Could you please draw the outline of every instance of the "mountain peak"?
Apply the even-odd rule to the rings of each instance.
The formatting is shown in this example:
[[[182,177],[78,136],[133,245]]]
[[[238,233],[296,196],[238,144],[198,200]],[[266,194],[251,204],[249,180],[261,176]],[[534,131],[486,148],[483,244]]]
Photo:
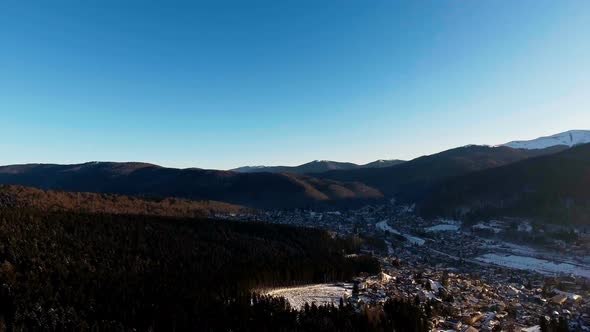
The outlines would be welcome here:
[[[590,143],[590,130],[570,130],[568,131],[549,136],[540,137],[532,140],[512,141],[502,145],[512,148],[519,149],[542,149],[554,146],[563,145],[570,147],[581,144]]]

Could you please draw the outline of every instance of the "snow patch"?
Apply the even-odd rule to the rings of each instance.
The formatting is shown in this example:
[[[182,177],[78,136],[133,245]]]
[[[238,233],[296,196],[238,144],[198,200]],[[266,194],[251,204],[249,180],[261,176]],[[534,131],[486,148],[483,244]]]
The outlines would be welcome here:
[[[550,275],[564,273],[590,278],[590,270],[583,268],[583,267],[568,263],[562,263],[529,257],[513,255],[502,255],[489,253],[478,257],[475,259],[482,262],[508,267],[516,269],[534,271],[544,274],[548,274]]]
[[[450,231],[455,232],[459,230],[461,228],[457,225],[447,224],[441,224],[437,225],[425,228],[425,231],[428,232],[439,232]]]
[[[513,141],[502,145],[517,149],[542,149],[554,146],[563,145],[570,147],[581,144],[590,143],[590,130],[572,130],[550,136],[542,137],[537,138],[537,139],[521,141]]]
[[[344,283],[342,284],[317,284],[304,286],[283,288],[274,289],[266,293],[268,295],[280,297],[284,297],[293,308],[300,309],[304,307],[305,303],[314,303],[319,306],[328,304],[339,305],[339,303],[341,298],[345,299],[351,295],[353,286],[351,283]]]
[[[419,245],[423,245],[425,242],[425,240],[408,234],[401,233],[390,226],[389,225],[387,220],[382,221],[375,224],[376,228],[382,231],[387,232],[394,234],[403,236],[409,243]]]

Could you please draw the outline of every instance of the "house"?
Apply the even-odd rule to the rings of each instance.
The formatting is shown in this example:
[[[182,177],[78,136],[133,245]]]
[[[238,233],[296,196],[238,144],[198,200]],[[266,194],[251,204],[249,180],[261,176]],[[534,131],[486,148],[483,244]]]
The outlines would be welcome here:
[[[469,316],[465,317],[464,322],[465,323],[469,325],[472,325],[478,322],[483,319],[484,315],[480,312],[473,312],[475,313],[471,313]]]
[[[558,294],[554,296],[553,296],[550,301],[555,304],[559,305],[563,305],[567,300],[568,299],[567,295],[563,294]]]

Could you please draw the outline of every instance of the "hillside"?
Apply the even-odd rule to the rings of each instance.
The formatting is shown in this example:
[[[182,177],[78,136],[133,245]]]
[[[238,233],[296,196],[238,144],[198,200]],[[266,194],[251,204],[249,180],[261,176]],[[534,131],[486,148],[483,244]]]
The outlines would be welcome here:
[[[174,197],[195,200],[215,200],[252,207],[266,207],[273,208],[315,206],[355,202],[361,202],[382,198],[382,194],[377,190],[359,183],[348,183],[331,180],[322,180],[305,175],[270,173],[242,173],[212,170],[167,168],[149,164],[137,163],[92,162],[81,164],[68,165],[40,164],[16,165],[0,167],[0,183],[28,186],[44,189],[79,192],[87,192],[156,197]]]
[[[573,223],[590,225],[590,144],[585,144],[554,154],[529,159],[516,163],[452,178],[438,185],[419,205],[421,212],[428,215],[444,215],[468,218],[474,218],[505,215],[510,216],[530,217],[556,223]]]
[[[495,147],[470,145],[441,152],[436,154],[420,157],[395,166],[373,169],[359,169],[343,171],[333,171],[314,175],[321,178],[342,181],[357,181],[378,189],[387,196],[391,196],[410,201],[416,199],[426,192],[431,186],[449,177],[465,174],[475,171],[501,166],[539,155],[554,153],[567,147],[556,147],[539,150],[528,150],[514,149],[507,147]]]
[[[73,211],[91,213],[165,216],[184,217],[203,217],[220,214],[248,212],[250,210],[237,205],[214,201],[192,201],[183,199],[171,198],[152,200],[128,196],[105,194],[52,191],[43,190],[27,187],[8,185],[0,185],[0,208],[30,208],[47,212],[62,211]]]
[[[249,293],[257,287],[317,282],[349,280],[360,272],[379,273],[379,262],[369,257],[347,258],[343,254],[359,252],[352,241],[331,237],[326,231],[268,224],[219,221],[195,219],[60,212],[49,213],[20,208],[10,209],[0,208],[0,302],[2,311],[0,325],[4,331],[273,331],[281,330],[300,331],[295,320],[287,317],[297,317],[298,312],[292,312],[283,300],[252,297]],[[353,311],[347,314],[353,322],[361,317]],[[326,319],[309,317],[322,325]]]

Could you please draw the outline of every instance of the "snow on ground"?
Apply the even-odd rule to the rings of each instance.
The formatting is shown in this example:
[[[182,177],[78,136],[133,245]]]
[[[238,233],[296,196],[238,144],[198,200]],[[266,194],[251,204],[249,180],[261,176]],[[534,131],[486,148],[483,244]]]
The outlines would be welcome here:
[[[461,221],[452,219],[439,218],[434,221],[436,221],[442,224],[447,224],[456,225],[460,226],[462,223]]]
[[[521,329],[522,332],[541,332],[541,329],[539,325],[537,325],[530,327]]]
[[[375,226],[380,230],[385,232],[389,232],[394,234],[401,235],[401,234],[390,226],[389,225],[387,220],[385,220],[378,222]]]
[[[472,226],[472,229],[476,229],[487,230],[493,231],[494,233],[498,233],[502,231],[503,229],[495,223],[491,222],[487,223],[489,224],[479,222],[481,223],[475,224],[477,225]]]
[[[507,251],[514,254],[526,256],[534,256],[546,253],[528,246],[518,245],[510,242],[500,241],[484,240],[484,245],[483,243],[482,248],[491,249],[495,250],[495,249]]]
[[[425,242],[425,240],[408,234],[404,234],[392,228],[387,222],[387,219],[382,221],[375,224],[376,228],[382,231],[386,232],[390,232],[390,233],[403,236],[409,243],[419,245],[423,245]]]
[[[502,145],[513,148],[520,149],[541,149],[553,146],[561,145],[565,145],[570,147],[579,144],[590,143],[590,130],[573,130],[546,137],[540,137],[536,139],[525,141],[513,141]]]
[[[339,305],[340,298],[345,298],[351,296],[353,285],[352,283],[344,283],[340,284],[318,284],[303,286],[284,288],[280,288],[269,291],[267,294],[272,296],[283,297],[289,302],[291,306],[297,309],[301,309],[306,303],[319,305],[330,304]]]
[[[425,229],[426,232],[433,232],[452,231],[457,231],[461,228],[457,225],[449,224],[440,224],[438,225],[437,225],[426,228]]]
[[[483,262],[507,267],[517,269],[534,271],[545,274],[557,274],[561,273],[570,274],[590,278],[590,269],[572,264],[555,262],[537,258],[513,255],[502,255],[489,253],[476,258],[476,260]]]
[[[407,241],[413,244],[420,245],[420,246],[424,244],[425,242],[425,240],[421,238],[406,234],[402,234],[406,239]]]

